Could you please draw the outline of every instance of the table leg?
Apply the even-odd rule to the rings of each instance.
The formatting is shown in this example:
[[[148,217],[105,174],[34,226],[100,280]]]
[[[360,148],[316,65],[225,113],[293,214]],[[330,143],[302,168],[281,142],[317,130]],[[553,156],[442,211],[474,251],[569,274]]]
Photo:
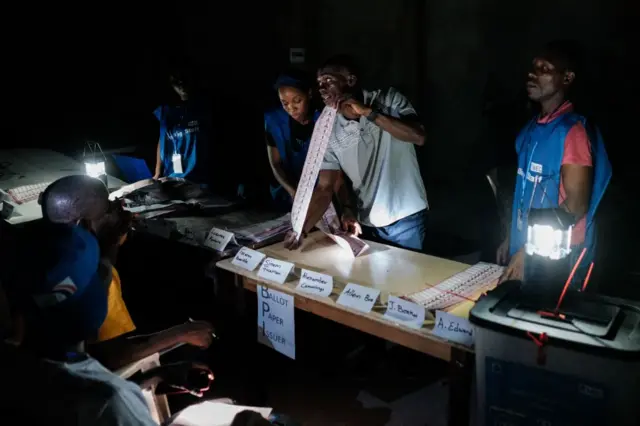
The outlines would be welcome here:
[[[449,369],[449,387],[448,426],[469,426],[470,422],[470,405],[472,380],[474,361],[474,356],[472,353],[452,347],[451,350],[451,357]]]

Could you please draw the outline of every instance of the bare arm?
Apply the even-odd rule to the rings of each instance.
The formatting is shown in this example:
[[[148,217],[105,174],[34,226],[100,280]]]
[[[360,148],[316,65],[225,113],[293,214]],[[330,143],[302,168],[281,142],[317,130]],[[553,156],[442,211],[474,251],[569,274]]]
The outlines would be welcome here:
[[[373,122],[378,126],[389,133],[397,139],[402,141],[411,143],[418,146],[423,146],[425,142],[425,130],[423,125],[417,121],[417,116],[408,116],[401,118],[397,118],[380,113],[379,113]]]
[[[583,217],[588,211],[591,193],[592,172],[592,168],[587,166],[572,164],[564,164],[561,168],[561,173],[562,181],[566,194],[566,198],[562,204],[563,208],[574,216],[577,220]]]
[[[267,151],[271,168],[275,178],[290,195],[294,197],[296,188],[286,179],[286,175],[283,170],[281,164],[281,158],[277,147],[267,146]]]
[[[154,175],[154,179],[159,179],[162,173],[162,168],[160,150],[160,143],[159,141],[157,145],[156,156],[156,162]]]
[[[169,349],[179,344],[191,344],[203,347],[208,346],[212,340],[210,324],[199,321],[178,325],[156,333],[138,336],[129,336],[125,335],[99,343],[90,344],[89,352],[104,365],[111,370],[116,370],[155,353]]]
[[[319,181],[313,193],[309,206],[303,231],[308,233],[322,217],[331,203],[333,193],[340,178],[340,170],[321,170],[319,174]]]

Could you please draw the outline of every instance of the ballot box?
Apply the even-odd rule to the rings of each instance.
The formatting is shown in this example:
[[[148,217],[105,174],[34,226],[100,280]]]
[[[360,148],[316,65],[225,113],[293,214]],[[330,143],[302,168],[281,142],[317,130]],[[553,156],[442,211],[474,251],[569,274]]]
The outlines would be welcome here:
[[[538,306],[543,302],[529,298],[519,282],[507,282],[481,297],[469,315],[475,329],[476,370],[478,402],[478,424],[488,426],[583,426],[596,425],[637,426],[640,421],[640,305],[634,302],[595,296],[577,292],[566,297],[556,315],[555,306]]]

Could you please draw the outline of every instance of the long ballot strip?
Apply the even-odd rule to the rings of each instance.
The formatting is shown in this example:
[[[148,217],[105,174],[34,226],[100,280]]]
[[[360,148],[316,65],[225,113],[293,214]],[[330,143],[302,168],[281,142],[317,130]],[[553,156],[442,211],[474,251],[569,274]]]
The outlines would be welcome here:
[[[302,233],[309,206],[327,146],[336,120],[337,110],[331,107],[325,107],[315,124],[308,151],[296,192],[291,213],[292,229],[299,237]],[[342,231],[334,206],[330,204],[321,221],[318,222],[317,227],[343,248],[349,250],[354,257],[366,251],[368,245],[361,240]]]

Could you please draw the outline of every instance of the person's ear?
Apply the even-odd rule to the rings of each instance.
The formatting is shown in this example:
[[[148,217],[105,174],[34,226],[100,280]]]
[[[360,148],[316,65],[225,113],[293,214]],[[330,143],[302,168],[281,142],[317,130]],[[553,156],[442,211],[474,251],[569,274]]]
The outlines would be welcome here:
[[[349,87],[354,87],[357,83],[357,77],[353,74],[349,74],[347,78],[347,83]]]
[[[566,71],[564,77],[563,82],[565,85],[569,85],[570,84],[574,81],[575,77],[575,73],[571,71]]]

